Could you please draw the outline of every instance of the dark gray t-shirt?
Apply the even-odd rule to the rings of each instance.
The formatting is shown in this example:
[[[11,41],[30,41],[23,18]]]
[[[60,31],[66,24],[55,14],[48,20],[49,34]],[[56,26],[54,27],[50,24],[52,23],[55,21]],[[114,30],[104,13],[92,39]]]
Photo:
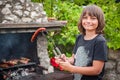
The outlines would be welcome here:
[[[84,36],[83,35],[79,35],[76,40],[75,47],[74,46],[73,52],[75,55],[75,63],[73,63],[77,66],[92,66],[93,60],[96,60],[107,61],[107,47],[105,38],[101,35],[97,35],[94,39],[90,40],[84,40]],[[99,75],[95,76],[89,76],[77,74],[74,74],[74,80],[101,80],[104,74],[104,67],[102,71]]]

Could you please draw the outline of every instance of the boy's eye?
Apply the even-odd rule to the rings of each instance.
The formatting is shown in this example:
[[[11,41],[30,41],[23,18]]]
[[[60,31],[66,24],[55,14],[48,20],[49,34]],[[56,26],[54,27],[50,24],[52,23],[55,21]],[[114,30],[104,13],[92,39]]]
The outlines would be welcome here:
[[[88,16],[83,16],[83,19],[86,19],[87,17]]]
[[[97,17],[93,16],[89,17],[92,19],[97,19]]]
[[[91,17],[91,19],[96,19],[96,17]]]
[[[83,16],[83,19],[93,19],[91,20],[98,19],[94,16],[88,16],[90,17],[86,16]]]

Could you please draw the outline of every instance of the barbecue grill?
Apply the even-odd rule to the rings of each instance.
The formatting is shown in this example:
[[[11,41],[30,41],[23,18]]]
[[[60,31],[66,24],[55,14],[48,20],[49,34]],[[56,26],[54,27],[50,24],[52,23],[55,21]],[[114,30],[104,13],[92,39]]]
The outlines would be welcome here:
[[[11,39],[13,40],[11,40],[13,44],[18,42],[19,41],[26,41],[28,42],[23,42],[19,44],[19,48],[18,48],[8,45],[7,46],[11,48],[9,49],[11,50],[6,49],[3,51],[10,51],[10,54],[12,55],[10,55],[5,58],[7,60],[4,60],[4,58],[1,59],[1,61],[7,61],[9,62],[10,60],[19,59],[22,57],[29,59],[31,60],[26,64],[27,63],[19,63],[12,66],[6,67],[0,67],[0,80],[27,80],[27,79],[31,80],[35,79],[33,80],[72,80],[72,74],[62,71],[56,70],[52,73],[47,74],[43,74],[43,70],[47,70],[46,68],[40,65],[41,61],[39,61],[39,56],[37,55],[39,52],[39,50],[40,49],[41,50],[38,46],[37,48],[37,45],[42,45],[37,43],[39,43],[39,40],[37,39],[41,39],[42,33],[39,33],[39,35],[35,41],[31,43],[30,38],[31,40],[31,37],[35,31],[36,29],[40,28],[41,25],[39,24],[32,23],[30,24],[0,24],[0,31],[2,36],[7,36],[6,39],[9,42],[10,42],[10,40]],[[62,28],[60,27],[65,25],[65,22],[63,25],[62,21],[58,21],[54,22],[51,22],[43,24],[42,25],[42,27],[45,27],[47,31],[56,30],[60,30],[58,29]],[[21,50],[24,48],[21,47],[25,47],[26,44],[28,48],[27,50]],[[16,41],[15,42],[13,38],[18,39],[20,39]],[[20,49],[20,53],[16,50],[19,49]],[[5,41],[4,38],[2,38],[0,40],[3,39],[3,41]],[[15,48],[14,50],[13,50],[10,49]],[[14,52],[14,54],[12,53],[11,52]],[[9,39],[9,35],[10,37],[10,39]],[[10,44],[9,43],[5,43],[8,44]],[[24,52],[22,53],[21,51],[22,51]],[[43,45],[42,47],[44,47]],[[3,49],[2,47],[1,49]],[[43,49],[42,51],[44,51]],[[37,27],[34,27],[35,26]],[[59,50],[58,51],[59,53]],[[18,53],[15,53],[16,52]]]
[[[29,62],[31,63],[23,64],[16,65],[6,68],[0,68],[0,72],[1,78],[0,79],[5,80],[19,80],[21,77],[30,75],[34,73],[36,71],[34,70],[38,68],[35,67],[37,67],[35,63],[33,63]]]
[[[46,37],[41,34],[40,32],[34,41],[34,37],[31,39],[32,36],[35,31],[40,28],[46,28],[46,31],[59,31],[65,24],[66,26],[66,21],[58,21],[47,17],[45,12],[41,3],[31,3],[31,0],[0,0],[0,11],[1,9],[0,16],[0,67],[0,80],[28,80],[26,79],[33,80],[71,80],[71,74],[68,74],[68,73],[56,70],[54,72],[52,71],[53,67],[50,65],[49,58],[47,50],[47,41]],[[21,62],[21,58],[29,59],[30,60],[26,62],[26,61]],[[59,51],[56,47],[54,51]]]
[[[0,80],[28,80],[26,79],[33,80],[72,80],[73,78],[72,74],[71,74],[67,72],[57,70],[56,69],[54,73],[44,74],[43,75],[42,70],[45,70],[45,68],[41,66],[40,66],[34,62],[30,62],[26,63],[22,63],[14,64],[13,66],[13,64],[9,66],[5,67],[0,67]],[[0,63],[0,64],[4,64],[2,63],[4,62]],[[59,76],[56,76],[57,75]]]

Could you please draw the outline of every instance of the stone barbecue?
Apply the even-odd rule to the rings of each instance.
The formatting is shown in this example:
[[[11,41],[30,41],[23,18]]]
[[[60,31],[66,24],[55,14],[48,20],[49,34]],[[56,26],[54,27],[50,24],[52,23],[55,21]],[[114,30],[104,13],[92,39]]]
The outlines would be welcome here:
[[[23,64],[17,65],[7,68],[0,68],[0,73],[1,74],[5,74],[6,75],[2,75],[3,80],[10,78],[8,79],[11,80],[27,80],[25,79],[34,80],[32,79],[37,80],[49,80],[47,79],[51,78],[51,80],[68,80],[66,79],[70,80],[69,77],[72,77],[71,74],[67,73],[66,72],[61,74],[61,71],[59,72],[54,71],[54,68],[51,66],[49,56],[47,50],[47,40],[46,35],[43,35],[43,32],[40,32],[36,40],[32,43],[31,44],[30,39],[34,32],[39,28],[46,28],[46,31],[57,31],[61,30],[62,27],[66,25],[66,21],[60,21],[54,20],[48,21],[48,16],[47,18],[46,13],[43,9],[43,7],[42,3],[33,3],[29,0],[0,0],[0,43],[0,62],[3,61],[8,61],[13,59],[17,59],[17,61],[21,61],[18,59],[23,59],[25,58],[30,59],[31,62],[27,64]],[[61,75],[63,77],[60,77],[58,76],[59,79],[57,79],[57,76],[55,75]],[[32,74],[29,72],[33,72],[32,76],[27,74]],[[20,78],[21,76],[25,78]],[[35,64],[39,64],[39,68],[38,65]],[[0,76],[1,79],[1,75]]]
[[[1,1],[0,2],[0,11],[1,9],[0,15],[1,19],[0,20],[0,32],[2,36],[4,35],[8,37],[17,38],[19,39],[19,37],[13,37],[13,35],[15,36],[17,35],[12,33],[18,33],[16,34],[20,36],[21,38],[22,36],[22,34],[28,35],[29,32],[29,38],[31,33],[31,36],[35,30],[41,27],[45,27],[47,30],[48,31],[53,30],[51,31],[55,30],[59,30],[66,24],[63,24],[59,21],[54,21],[48,22],[48,17],[47,19],[46,13],[43,9],[43,5],[40,3],[33,3],[29,0],[3,0]],[[49,62],[49,57],[47,51],[47,41],[45,37],[41,36],[39,37],[38,38],[36,42],[37,42],[36,46],[37,44],[37,53],[41,65],[44,66],[49,69],[49,67],[51,71],[45,72],[47,73],[52,72],[51,66]],[[6,43],[11,41],[11,45],[12,43],[12,41],[10,40],[6,40]],[[24,37],[26,37],[25,35]],[[21,34],[18,34],[19,33]]]

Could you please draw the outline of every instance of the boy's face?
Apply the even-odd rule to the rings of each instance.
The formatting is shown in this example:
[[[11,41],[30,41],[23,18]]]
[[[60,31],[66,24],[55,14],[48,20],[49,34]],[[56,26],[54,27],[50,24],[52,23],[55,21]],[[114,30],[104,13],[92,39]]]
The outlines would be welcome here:
[[[88,15],[90,14],[85,14],[82,19],[82,24],[83,28],[87,31],[96,31],[96,29],[98,26],[98,21],[97,17],[93,16]]]

